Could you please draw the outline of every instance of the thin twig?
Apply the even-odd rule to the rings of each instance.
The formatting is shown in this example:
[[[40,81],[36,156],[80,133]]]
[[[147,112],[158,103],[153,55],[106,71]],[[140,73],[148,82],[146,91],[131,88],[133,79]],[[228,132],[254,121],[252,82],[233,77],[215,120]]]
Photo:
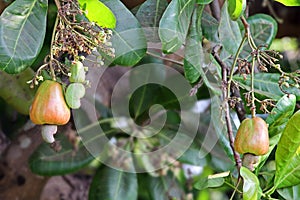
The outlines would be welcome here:
[[[167,61],[177,64],[183,66],[184,65],[183,62],[182,62],[172,59],[164,57],[161,56],[148,51],[147,50],[147,54],[154,57]]]
[[[218,54],[218,48],[219,50],[220,46],[215,46],[212,51],[212,54],[216,60],[220,65],[222,70],[222,94],[224,102],[225,118],[226,123],[227,127],[227,132],[229,140],[230,146],[232,150],[237,168],[238,172],[239,173],[240,173],[240,169],[242,165],[241,159],[239,153],[236,152],[234,148],[234,138],[232,126],[231,122],[229,106],[228,101],[229,98],[227,90],[228,89],[227,85],[228,83],[227,78],[227,74],[228,68],[226,64],[222,61]]]
[[[254,78],[255,62],[255,57],[252,58],[251,74],[251,110],[252,118],[254,118],[256,114],[255,98],[254,91]]]
[[[236,112],[240,122],[241,122],[246,118],[245,114],[246,116],[246,111],[244,106],[244,102],[242,101],[238,101],[237,103],[236,101],[235,108]],[[231,88],[231,92],[232,96],[238,98],[236,99],[241,99],[241,97],[239,87],[234,87],[232,83]]]

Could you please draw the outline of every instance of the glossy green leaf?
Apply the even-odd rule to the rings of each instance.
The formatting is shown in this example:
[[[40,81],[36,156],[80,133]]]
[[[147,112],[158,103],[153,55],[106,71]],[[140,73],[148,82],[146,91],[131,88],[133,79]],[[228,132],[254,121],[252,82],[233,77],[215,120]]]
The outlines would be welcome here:
[[[147,0],[140,6],[136,14],[137,19],[138,19],[142,26],[143,26],[146,37],[149,42],[159,42],[158,29],[159,23],[162,16],[168,4],[167,0]]]
[[[174,199],[181,199],[184,194],[184,192],[176,179],[169,172],[169,174],[165,176],[153,177],[148,175],[148,176],[143,179],[145,182],[151,199],[159,200]]]
[[[41,175],[49,176],[58,175],[68,174],[69,173],[74,172],[84,167],[94,160],[94,157],[88,152],[83,144],[79,142],[78,150],[75,152],[72,145],[65,136],[61,133],[56,133],[55,137],[56,137],[57,141],[60,141],[62,148],[60,152],[56,152],[52,149],[48,143],[44,143],[39,146],[31,156],[29,160],[29,165],[32,172]]]
[[[137,177],[135,173],[128,173],[104,166],[102,165],[96,173],[91,184],[89,192],[89,200],[125,200],[136,200],[138,195],[137,192],[138,190]]]
[[[29,113],[29,109],[33,100],[35,94],[35,90],[34,89],[30,89],[29,84],[26,84],[27,81],[32,79],[33,75],[34,77],[34,71],[30,68],[28,68],[21,73],[17,75],[11,75],[6,73],[2,71],[0,71],[0,97],[4,99],[6,103],[10,105],[15,109],[22,114],[28,115]]]
[[[106,57],[108,62],[120,65],[127,66],[132,66],[139,62],[142,59],[146,52],[147,46],[146,39],[143,31],[138,21],[130,11],[123,5],[121,1],[117,0],[101,0],[105,5],[110,8],[115,15],[117,20],[116,28],[112,30],[113,32],[113,36],[111,40],[113,48],[115,49],[115,58]]]
[[[219,42],[219,37],[218,32],[219,22],[206,11],[204,10],[202,14],[201,20],[201,24],[202,28],[203,36],[209,40],[210,41],[217,43]]]
[[[254,174],[248,169],[244,167],[241,167],[240,172],[241,176],[242,176],[244,181],[243,188],[243,200],[259,200],[261,195],[262,191],[260,187],[259,181],[256,175]]]
[[[224,178],[229,176],[230,172],[229,171],[227,172],[220,173],[218,174],[210,175],[206,178],[201,179],[197,182],[194,185],[195,188],[199,190],[202,190],[208,188],[213,188],[222,186],[224,184],[225,180]]]
[[[187,38],[186,43],[184,62],[184,66],[185,76],[190,83],[194,83],[201,77],[203,80],[206,86],[212,90],[210,91],[217,92],[219,91],[217,89],[212,86],[211,82],[208,78],[206,73],[205,73],[203,68],[208,65],[205,63],[204,52],[204,51],[202,47],[202,39],[201,18],[202,14],[204,7],[205,6],[199,6],[196,10],[195,8],[192,18],[191,24]]]
[[[195,0],[173,0],[169,5],[163,15],[160,22],[159,27],[159,36],[161,40],[162,44],[162,49],[164,53],[172,53],[178,50],[184,43],[187,35],[190,22],[191,18],[194,8]]]
[[[295,186],[279,189],[276,190],[280,195],[281,196],[285,199],[290,200],[299,200],[300,198],[300,185],[295,185]]]
[[[278,85],[278,81],[280,76],[280,74],[274,73],[256,73],[254,79],[254,83],[255,93],[277,100],[279,100],[284,94],[280,89]],[[237,75],[235,77],[234,75],[234,80],[238,81],[241,85],[241,87],[249,91],[250,91],[250,87],[251,79],[249,75],[245,80],[243,76]]]
[[[300,0],[274,0],[281,3],[285,5],[286,6],[300,6]]]
[[[78,109],[81,105],[80,99],[85,96],[85,88],[83,84],[81,83],[72,83],[67,87],[65,95],[66,102],[69,107],[73,109]]]
[[[111,10],[100,1],[98,0],[78,0],[80,7],[84,12],[84,15],[90,20],[88,21],[94,22],[101,27],[108,28],[115,28],[116,24],[116,19],[114,15]]]
[[[250,26],[250,30],[254,41],[257,46],[262,45],[266,46],[270,46],[277,33],[278,26],[276,21],[270,15],[262,14],[256,14],[247,18],[247,22],[248,22]],[[248,56],[252,51],[247,41],[244,45],[243,52],[242,50],[241,56]]]
[[[269,141],[269,152],[265,155],[261,156],[260,162],[256,170],[260,170],[269,156],[270,154],[277,144],[288,121],[293,114],[295,108],[296,102],[296,97],[293,95],[284,95],[277,103],[275,107],[274,107],[269,115],[266,119],[266,123],[270,126],[268,127],[270,140]]]
[[[281,134],[287,122],[290,118],[293,115],[296,103],[296,99],[295,95],[284,95],[277,103],[276,105],[266,119],[266,123],[269,124],[269,133],[270,137],[277,136],[275,135]]]
[[[40,51],[43,44],[44,39],[46,30],[46,20],[48,4],[48,0],[16,0],[3,11],[0,18],[0,69],[12,74],[18,73],[22,71],[28,67],[33,63]]]
[[[196,0],[197,5],[198,4],[205,5],[210,3],[214,0]]]
[[[225,50],[229,52],[230,54],[234,55],[236,52],[242,39],[242,37],[240,29],[237,22],[231,20],[229,15],[228,12],[227,5],[228,7],[228,3],[226,0],[221,10],[221,17],[219,27],[219,34],[220,40]]]
[[[184,62],[184,68],[185,76],[189,82],[193,83],[197,81],[202,74],[203,79],[205,79],[207,83],[208,82],[202,67],[205,63],[204,62],[204,55],[202,45],[202,35],[201,24],[197,24],[200,20],[202,13],[204,7],[200,5],[199,9],[195,9],[192,18],[190,29],[187,38],[185,51]]]
[[[274,183],[275,188],[279,188],[286,187],[300,183],[300,151],[299,147],[300,143],[300,111],[297,111],[289,120],[280,139],[278,143],[277,148],[275,155],[276,167],[276,171]]]

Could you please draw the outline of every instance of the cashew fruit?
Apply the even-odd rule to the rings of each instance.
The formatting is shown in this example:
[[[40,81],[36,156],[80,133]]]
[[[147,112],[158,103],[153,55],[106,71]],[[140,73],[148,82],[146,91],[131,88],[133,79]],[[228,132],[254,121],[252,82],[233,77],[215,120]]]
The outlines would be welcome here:
[[[253,117],[255,118],[248,118],[243,121],[238,129],[234,143],[235,150],[238,152],[242,154],[250,153],[259,156],[259,155],[263,155],[267,153],[269,149],[269,144],[268,127],[266,123],[262,118],[258,117]]]
[[[36,124],[43,124],[64,125],[69,121],[70,117],[70,109],[67,105],[64,98],[63,89],[61,84],[57,82],[49,80],[44,80],[39,87],[36,93],[32,104],[30,108],[30,113],[29,111],[31,121]]]

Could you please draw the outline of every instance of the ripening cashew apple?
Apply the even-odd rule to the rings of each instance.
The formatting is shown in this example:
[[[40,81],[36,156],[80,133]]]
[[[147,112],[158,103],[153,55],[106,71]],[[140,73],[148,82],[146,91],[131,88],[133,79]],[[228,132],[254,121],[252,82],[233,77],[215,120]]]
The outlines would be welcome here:
[[[254,170],[254,165],[259,161],[258,157],[267,153],[269,149],[269,144],[268,127],[266,123],[262,118],[258,117],[253,117],[255,118],[249,118],[244,120],[241,124],[237,132],[236,137],[234,142],[234,146],[236,151],[241,154],[244,154],[243,161],[243,165],[247,167],[252,171]]]
[[[256,155],[263,155],[267,153],[269,149],[269,144],[268,127],[266,123],[262,118],[258,117],[253,117],[255,118],[249,118],[244,120],[241,124],[237,132],[236,138],[234,142],[234,146],[236,151],[242,154],[249,153]]]
[[[46,124],[59,125],[63,125],[67,123],[70,119],[70,109],[67,105],[64,98],[63,89],[61,84],[55,81],[50,80],[46,80],[42,82],[37,91],[30,109],[30,118],[33,123],[40,125]]]

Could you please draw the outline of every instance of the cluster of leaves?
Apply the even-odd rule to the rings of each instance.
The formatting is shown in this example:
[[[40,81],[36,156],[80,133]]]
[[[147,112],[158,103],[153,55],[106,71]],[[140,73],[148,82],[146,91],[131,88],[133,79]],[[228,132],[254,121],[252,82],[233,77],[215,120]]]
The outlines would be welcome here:
[[[300,143],[299,112],[293,115],[296,103],[300,98],[300,90],[296,87],[283,87],[287,73],[257,73],[251,78],[247,69],[249,56],[255,56],[249,43],[243,44],[239,57],[238,65],[236,67],[232,58],[238,51],[246,30],[240,21],[232,21],[228,12],[227,1],[222,5],[220,19],[216,19],[204,9],[212,0],[174,0],[169,3],[165,0],[148,0],[132,11],[128,10],[119,0],[100,0],[116,15],[117,25],[112,31],[111,41],[115,56],[102,55],[108,63],[113,65],[132,66],[148,62],[162,63],[159,59],[147,55],[147,42],[162,42],[161,52],[168,54],[174,53],[184,45],[184,59],[182,63],[185,77],[190,84],[195,84],[200,81],[206,86],[199,89],[198,93],[210,91],[215,95],[211,100],[211,112],[201,119],[199,131],[192,145],[179,159],[179,164],[166,169],[149,173],[135,174],[116,170],[92,161],[98,160],[87,150],[85,146],[100,146],[96,143],[103,137],[115,138],[119,147],[132,150],[136,153],[151,152],[172,140],[181,122],[178,113],[178,104],[173,94],[164,87],[150,84],[139,88],[131,98],[130,107],[131,114],[137,123],[147,123],[149,108],[154,104],[163,105],[167,110],[167,122],[162,131],[152,138],[141,140],[136,140],[124,135],[122,131],[114,126],[110,109],[103,106],[100,102],[96,102],[97,110],[102,114],[99,123],[91,125],[85,112],[80,114],[81,135],[89,138],[85,144],[79,143],[75,154],[72,147],[61,133],[62,150],[57,154],[46,144],[42,144],[30,158],[31,171],[41,175],[60,175],[73,172],[85,167],[98,168],[90,188],[89,199],[171,199],[169,198],[186,199],[192,196],[196,199],[208,199],[217,192],[214,188],[224,191],[221,198],[226,198],[226,192],[236,190],[234,185],[238,183],[234,168],[234,156],[226,133],[221,106],[220,90],[213,83],[222,83],[221,67],[212,55],[210,46],[221,45],[220,60],[227,65],[235,67],[242,73],[233,76],[233,81],[242,89],[240,93],[255,92],[257,99],[271,99],[275,106],[265,120],[269,125],[270,147],[267,155],[262,156],[254,173],[243,167],[239,171],[243,179],[243,189],[237,188],[238,193],[245,199],[271,198],[271,195],[279,195],[286,199],[298,199],[293,191],[299,189],[300,179],[298,166],[300,161],[298,152]],[[0,68],[9,73],[18,73],[31,65],[40,52],[46,31],[47,1],[17,1],[3,12],[0,19]],[[61,56],[61,52],[77,55],[86,48],[81,45],[91,45],[103,51],[103,47],[99,46],[93,37],[102,38],[100,33],[109,34],[106,29],[93,29],[87,21],[77,22],[76,16],[79,12],[65,12],[64,6],[79,6],[71,1],[66,0],[58,10],[66,19],[58,22],[54,55]],[[269,46],[277,33],[277,23],[272,17],[262,14],[257,14],[246,18],[254,44]],[[214,131],[220,140],[213,151],[204,158],[200,159],[199,146],[204,145],[202,129],[208,129],[209,117],[213,118]],[[182,166],[187,164],[204,168],[203,174],[195,176],[185,175]],[[130,164],[151,171],[154,167],[148,159],[141,159]],[[76,40],[64,41],[68,37],[75,38],[83,32],[92,32],[87,44],[85,40]],[[145,78],[144,74],[133,74],[131,78]],[[157,159],[158,165],[166,159],[165,154]],[[294,1],[282,1],[287,5],[299,5]],[[104,132],[100,134],[96,128],[100,124],[103,128]],[[296,81],[292,86],[296,86],[298,73],[294,72],[293,76]],[[156,71],[154,76],[161,77],[164,72]],[[0,94],[9,99],[8,90]],[[16,23],[7,23],[13,16]],[[108,154],[113,151],[106,150],[103,154]],[[114,161],[119,162],[118,158],[110,158]],[[252,91],[251,82],[253,82],[254,91]],[[268,67],[265,62],[261,67]],[[83,4],[88,1],[78,1]],[[264,52],[271,52],[265,48]],[[146,134],[141,131],[137,134]],[[277,83],[282,79],[282,84]]]

